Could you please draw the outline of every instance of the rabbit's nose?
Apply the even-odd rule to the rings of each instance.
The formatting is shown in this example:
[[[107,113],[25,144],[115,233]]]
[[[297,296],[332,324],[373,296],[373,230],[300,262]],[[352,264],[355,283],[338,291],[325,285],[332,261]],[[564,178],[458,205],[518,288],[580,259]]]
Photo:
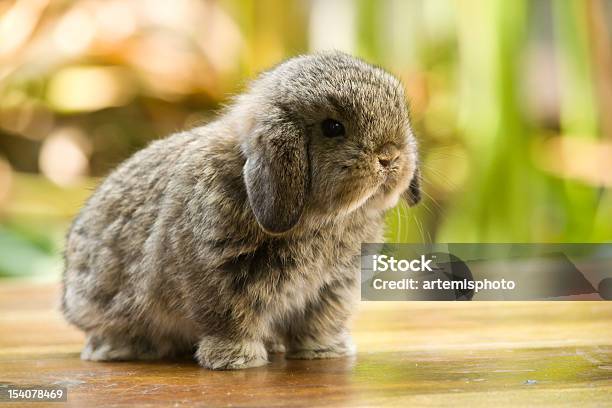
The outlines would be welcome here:
[[[382,167],[389,167],[391,163],[391,160],[384,158],[379,158],[379,162]]]
[[[391,154],[381,155],[377,158],[380,164],[383,168],[387,168],[391,166],[397,159],[399,156],[399,152],[395,152]]]

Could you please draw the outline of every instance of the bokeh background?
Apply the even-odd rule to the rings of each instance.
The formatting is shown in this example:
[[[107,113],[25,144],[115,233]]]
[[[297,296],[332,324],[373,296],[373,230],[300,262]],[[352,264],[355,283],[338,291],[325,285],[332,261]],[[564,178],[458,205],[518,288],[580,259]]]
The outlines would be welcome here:
[[[387,68],[402,79],[409,97],[414,127],[421,144],[425,202],[410,211],[402,204],[389,213],[388,242],[612,242],[612,2],[601,0],[221,0],[0,0],[0,277],[59,278],[63,236],[72,218],[102,176],[149,141],[210,120],[230,95],[241,91],[250,77],[290,56],[318,50],[341,49]]]

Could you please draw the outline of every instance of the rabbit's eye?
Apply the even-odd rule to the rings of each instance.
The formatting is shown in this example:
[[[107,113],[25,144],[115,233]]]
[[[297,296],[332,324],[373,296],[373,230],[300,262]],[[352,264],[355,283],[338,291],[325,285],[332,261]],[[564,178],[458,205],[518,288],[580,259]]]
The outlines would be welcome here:
[[[321,124],[321,128],[324,136],[331,138],[342,136],[345,134],[345,129],[342,123],[332,119],[325,119]]]

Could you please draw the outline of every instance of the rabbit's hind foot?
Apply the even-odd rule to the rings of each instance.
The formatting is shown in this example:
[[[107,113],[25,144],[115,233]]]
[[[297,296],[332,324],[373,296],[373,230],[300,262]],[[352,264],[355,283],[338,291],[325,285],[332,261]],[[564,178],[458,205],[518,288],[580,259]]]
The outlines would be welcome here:
[[[143,338],[132,339],[109,336],[89,335],[84,348],[81,353],[81,359],[91,361],[119,361],[142,360],[151,360],[158,359],[162,357],[157,349],[150,342]]]

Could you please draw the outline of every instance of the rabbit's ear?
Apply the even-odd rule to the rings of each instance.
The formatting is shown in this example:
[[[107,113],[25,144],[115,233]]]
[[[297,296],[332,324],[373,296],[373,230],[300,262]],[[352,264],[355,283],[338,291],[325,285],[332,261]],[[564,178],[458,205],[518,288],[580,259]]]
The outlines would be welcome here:
[[[418,166],[415,170],[413,177],[408,188],[402,195],[402,196],[409,206],[413,206],[417,204],[421,201],[421,174]]]
[[[275,121],[269,125],[256,131],[250,140],[250,147],[247,152],[247,158],[244,168],[244,177],[249,203],[260,226],[267,232],[278,234],[288,231],[297,224],[303,211],[309,182],[309,167],[305,132],[292,122]]]

